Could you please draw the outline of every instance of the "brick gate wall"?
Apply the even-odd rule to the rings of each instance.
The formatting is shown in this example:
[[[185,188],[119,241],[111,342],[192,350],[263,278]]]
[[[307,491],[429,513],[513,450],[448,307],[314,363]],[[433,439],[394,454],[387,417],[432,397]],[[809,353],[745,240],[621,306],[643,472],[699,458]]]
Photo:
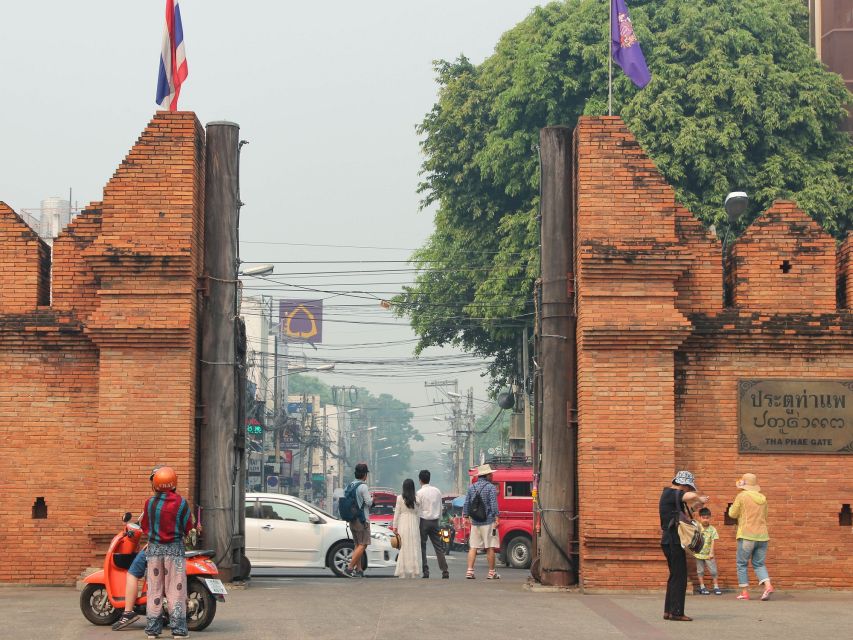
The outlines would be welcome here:
[[[658,497],[678,468],[695,471],[701,490],[711,496],[715,523],[721,535],[717,552],[723,586],[735,587],[735,527],[723,524],[723,512],[736,495],[735,480],[746,472],[756,473],[770,502],[771,549],[767,565],[783,587],[850,587],[853,573],[853,537],[849,527],[838,526],[842,505],[853,503],[853,457],[844,455],[738,454],[737,383],[739,378],[853,378],[853,315],[843,306],[849,297],[851,237],[840,246],[792,203],[776,202],[730,248],[727,264],[730,305],[724,306],[721,242],[676,202],[674,193],[618,117],[582,118],[575,132],[575,186],[577,195],[576,270],[578,297],[578,370],[579,536],[582,584],[586,590],[664,589],[667,569],[659,544]]]
[[[195,504],[196,471],[197,283],[202,267],[204,169],[204,132],[193,113],[157,113],[105,188],[103,200],[88,207],[54,242],[51,273],[50,251],[10,208],[0,202],[0,453],[4,463],[0,471],[0,549],[0,582],[72,584],[83,569],[97,562],[96,554],[119,529],[124,511],[139,513],[151,490],[147,478],[153,465],[167,463],[177,468],[180,492]],[[40,496],[47,507],[47,518],[34,518],[33,505]]]

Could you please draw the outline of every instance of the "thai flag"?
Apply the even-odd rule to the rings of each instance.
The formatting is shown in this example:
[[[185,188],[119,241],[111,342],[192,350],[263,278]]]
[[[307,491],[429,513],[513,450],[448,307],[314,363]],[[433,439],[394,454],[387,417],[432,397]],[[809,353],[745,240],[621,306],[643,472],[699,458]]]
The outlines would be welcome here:
[[[179,0],[166,0],[166,21],[161,54],[156,99],[157,103],[161,109],[166,110],[176,111],[181,86],[188,74],[188,69],[185,52],[183,32],[179,4]]]

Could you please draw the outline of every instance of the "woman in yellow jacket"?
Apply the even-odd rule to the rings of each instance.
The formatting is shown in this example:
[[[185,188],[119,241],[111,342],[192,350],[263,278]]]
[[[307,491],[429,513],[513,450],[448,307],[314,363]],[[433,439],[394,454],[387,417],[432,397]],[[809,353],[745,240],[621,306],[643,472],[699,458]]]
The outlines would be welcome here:
[[[762,493],[755,474],[747,473],[735,484],[740,492],[729,509],[728,515],[738,521],[737,536],[737,552],[736,557],[738,582],[742,593],[736,597],[742,600],[749,600],[749,582],[747,568],[750,561],[760,585],[764,585],[764,591],[761,600],[768,600],[774,590],[765,563],[769,539],[767,520],[767,499]]]

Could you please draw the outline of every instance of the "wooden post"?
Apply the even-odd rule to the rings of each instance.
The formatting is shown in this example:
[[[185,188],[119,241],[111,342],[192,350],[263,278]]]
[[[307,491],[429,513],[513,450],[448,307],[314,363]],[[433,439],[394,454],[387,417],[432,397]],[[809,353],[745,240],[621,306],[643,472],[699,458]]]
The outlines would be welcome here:
[[[565,127],[548,127],[540,131],[541,165],[541,257],[542,297],[541,320],[542,386],[541,481],[539,487],[541,529],[538,542],[541,580],[545,585],[566,586],[575,583],[577,569],[570,560],[575,527],[575,511],[576,439],[574,419],[575,355],[575,319],[573,285],[573,246],[572,131]]]
[[[235,341],[235,325],[237,314],[238,143],[239,126],[229,122],[215,122],[207,124],[206,149],[204,260],[209,294],[202,305],[201,396],[206,415],[206,422],[200,434],[200,503],[203,510],[203,534],[205,545],[216,550],[215,560],[223,580],[230,581],[239,571],[235,565],[235,550],[238,563],[243,546],[235,520],[234,508],[235,484],[239,479],[235,436],[238,425],[237,355]]]

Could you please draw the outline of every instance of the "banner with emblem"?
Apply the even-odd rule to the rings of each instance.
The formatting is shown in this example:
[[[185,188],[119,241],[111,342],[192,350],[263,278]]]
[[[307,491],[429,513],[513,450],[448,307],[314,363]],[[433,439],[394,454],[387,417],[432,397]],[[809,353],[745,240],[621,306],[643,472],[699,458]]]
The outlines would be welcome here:
[[[280,300],[279,311],[280,329],[282,338],[290,342],[302,342],[314,344],[322,342],[322,330],[323,302],[320,298],[313,300]]]

